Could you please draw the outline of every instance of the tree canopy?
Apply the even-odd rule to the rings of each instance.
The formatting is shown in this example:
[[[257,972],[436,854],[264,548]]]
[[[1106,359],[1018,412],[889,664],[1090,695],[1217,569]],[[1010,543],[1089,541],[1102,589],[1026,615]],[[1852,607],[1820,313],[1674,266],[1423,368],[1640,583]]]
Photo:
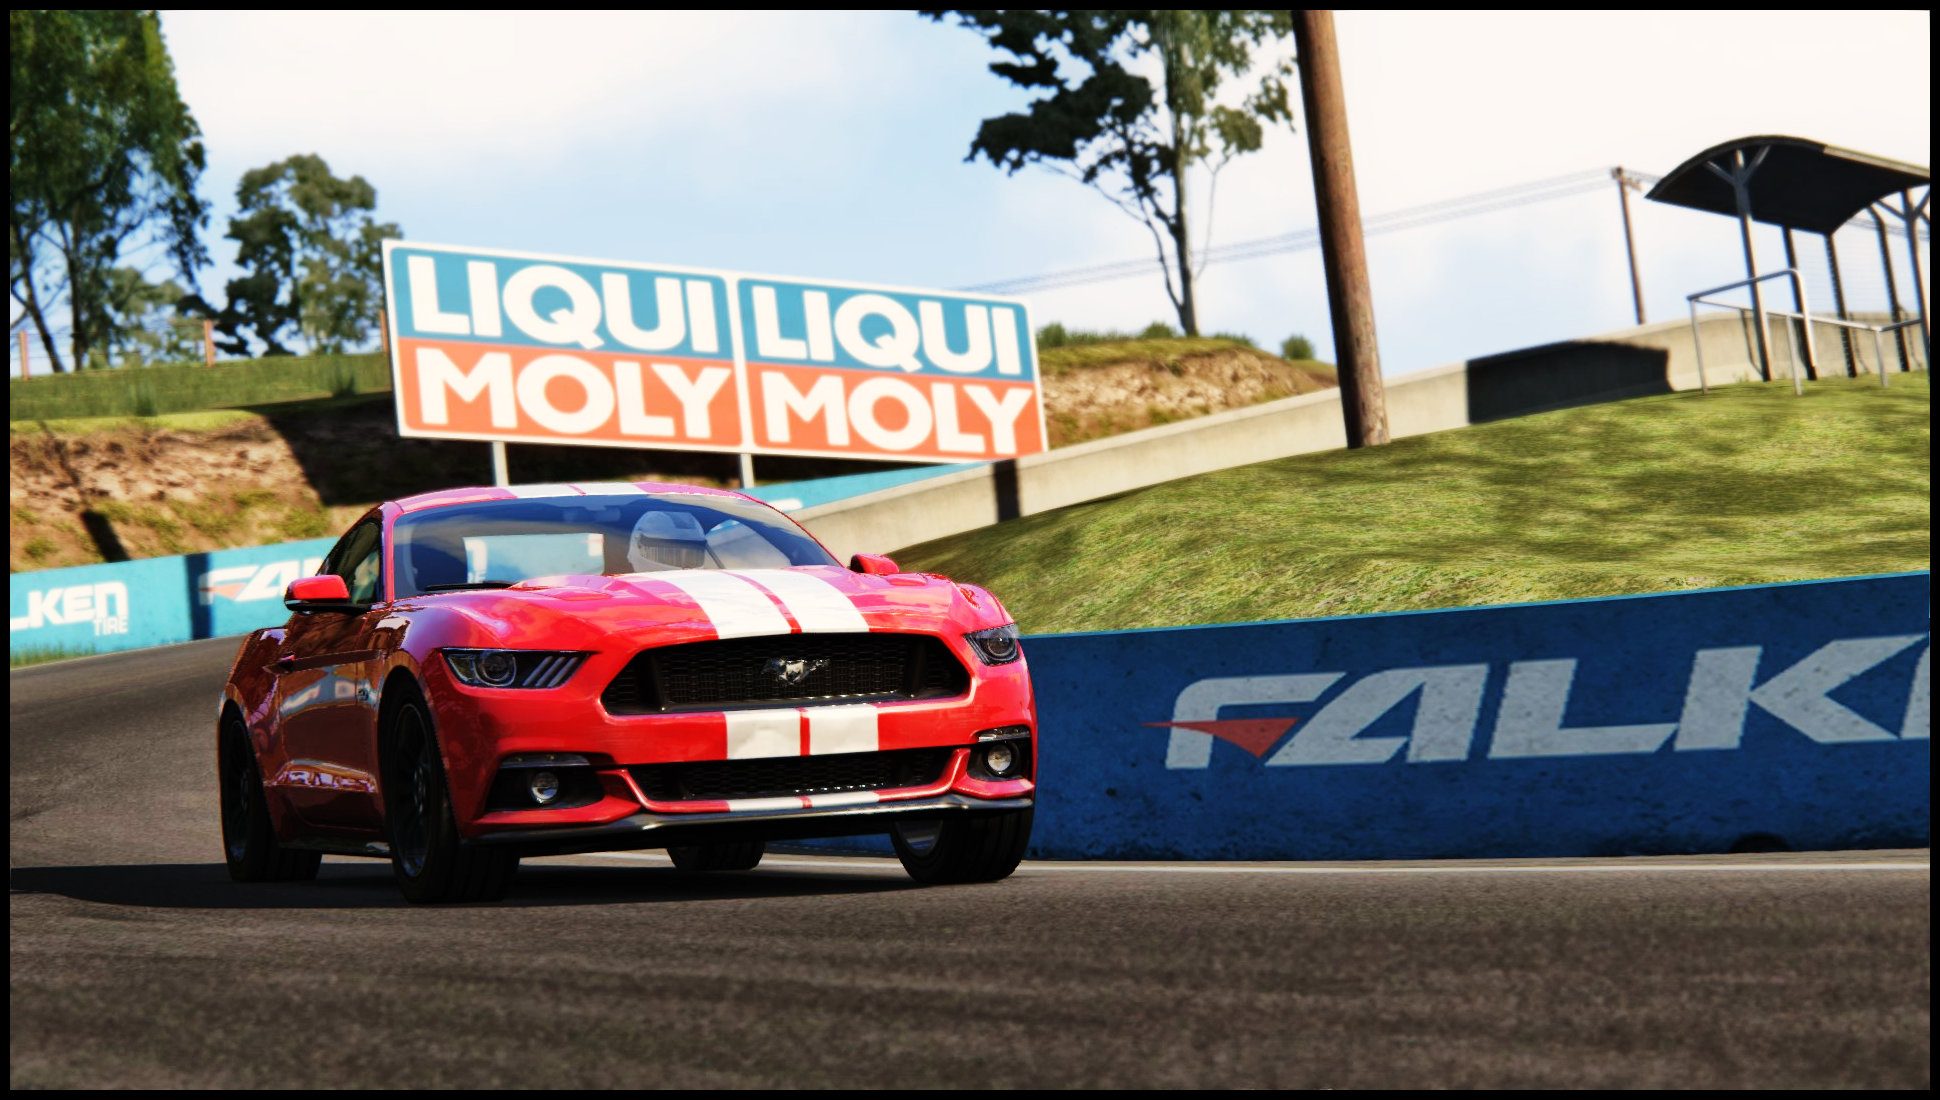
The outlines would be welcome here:
[[[219,325],[227,338],[225,349],[240,353],[249,350],[244,330],[272,354],[289,354],[285,340],[297,335],[312,349],[333,353],[365,340],[375,328],[382,305],[381,241],[402,235],[398,225],[375,221],[376,190],[361,176],[338,178],[321,157],[306,153],[246,172],[237,187],[238,214],[230,220],[227,236],[238,244],[237,263],[244,273],[226,284],[227,303]]]
[[[1293,125],[1288,80],[1293,73],[1291,56],[1266,56],[1293,32],[1290,12],[1263,10],[1064,11],[1060,10],[925,10],[921,14],[935,21],[953,20],[981,34],[1008,58],[990,63],[991,72],[1033,95],[1025,109],[983,120],[966,159],[984,158],[1009,174],[1032,165],[1053,169],[1093,188],[1151,230],[1169,295],[1187,335],[1199,332],[1188,186],[1191,169],[1203,167],[1215,186],[1218,172],[1231,158],[1260,150],[1269,127]],[[1209,185],[1206,209],[1210,224],[1213,192]]]
[[[178,91],[157,16],[153,11],[15,11],[10,12],[10,291],[58,371],[103,362],[115,344],[119,308],[150,293],[133,291],[127,270],[149,287],[148,271],[169,266],[190,286],[208,257],[198,235],[208,216],[195,188],[205,165],[200,130]],[[53,318],[64,305],[70,316],[67,357],[63,356]]]

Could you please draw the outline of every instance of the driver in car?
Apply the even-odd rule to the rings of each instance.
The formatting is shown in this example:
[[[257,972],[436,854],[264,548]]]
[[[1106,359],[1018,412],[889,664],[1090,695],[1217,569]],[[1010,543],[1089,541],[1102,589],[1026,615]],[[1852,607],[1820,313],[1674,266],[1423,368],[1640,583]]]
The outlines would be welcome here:
[[[688,513],[651,510],[642,514],[635,525],[630,538],[627,557],[635,573],[705,568],[708,555],[707,537],[696,517]]]

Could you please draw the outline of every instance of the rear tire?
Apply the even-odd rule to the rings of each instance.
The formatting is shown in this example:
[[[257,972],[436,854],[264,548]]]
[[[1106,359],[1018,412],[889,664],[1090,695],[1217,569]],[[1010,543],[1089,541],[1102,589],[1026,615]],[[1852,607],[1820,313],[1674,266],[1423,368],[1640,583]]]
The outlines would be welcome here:
[[[690,873],[721,871],[749,871],[759,864],[765,852],[765,841],[721,843],[669,847],[668,853],[677,869]]]
[[[385,777],[386,821],[395,880],[406,899],[416,903],[497,901],[506,896],[519,861],[517,853],[464,845],[458,833],[436,738],[423,699],[414,692],[391,713]]]
[[[308,881],[317,877],[322,853],[286,848],[277,842],[268,807],[266,792],[250,737],[241,719],[232,713],[223,718],[219,743],[219,772],[222,830],[225,859],[230,877],[239,882]]]
[[[1029,844],[1034,808],[997,814],[896,823],[890,836],[905,871],[920,884],[933,885],[998,881],[1010,875],[1021,861]]]

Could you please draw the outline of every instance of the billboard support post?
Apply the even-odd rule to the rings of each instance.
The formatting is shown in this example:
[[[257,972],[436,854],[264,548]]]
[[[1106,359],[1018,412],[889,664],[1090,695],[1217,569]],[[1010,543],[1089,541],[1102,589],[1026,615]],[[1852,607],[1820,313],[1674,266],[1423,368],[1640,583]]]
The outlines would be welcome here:
[[[753,488],[756,484],[753,455],[747,452],[742,452],[739,457],[740,484],[742,488]]]
[[[497,486],[506,486],[510,485],[506,446],[503,441],[495,440],[490,443],[493,472],[493,484]]]

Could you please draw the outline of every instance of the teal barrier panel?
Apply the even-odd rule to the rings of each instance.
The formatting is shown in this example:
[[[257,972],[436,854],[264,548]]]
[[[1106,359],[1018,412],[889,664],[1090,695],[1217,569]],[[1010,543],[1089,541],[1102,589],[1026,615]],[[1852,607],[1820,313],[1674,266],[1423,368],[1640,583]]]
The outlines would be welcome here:
[[[133,649],[185,641],[192,637],[187,558],[172,557],[112,564],[81,566],[10,575],[10,657],[16,660],[31,656],[73,655]]]
[[[10,657],[62,656],[119,651],[241,633],[284,622],[288,616],[281,599],[289,581],[315,572],[334,539],[324,538],[260,547],[211,551],[178,556],[10,574]]]

